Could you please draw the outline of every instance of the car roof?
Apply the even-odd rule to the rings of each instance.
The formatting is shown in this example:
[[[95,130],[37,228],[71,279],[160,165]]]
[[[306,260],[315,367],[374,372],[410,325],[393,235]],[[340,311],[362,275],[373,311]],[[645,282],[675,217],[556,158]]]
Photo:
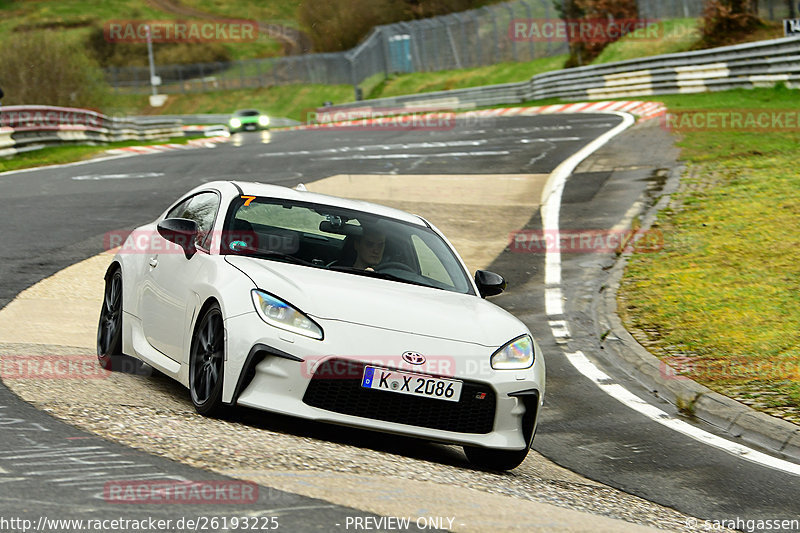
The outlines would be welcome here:
[[[340,208],[361,211],[422,226],[427,226],[426,222],[418,216],[393,208],[365,201],[344,198],[274,185],[252,182],[246,182],[234,181],[229,183],[239,187],[244,195],[277,198],[332,206]],[[213,182],[206,185],[213,186]]]

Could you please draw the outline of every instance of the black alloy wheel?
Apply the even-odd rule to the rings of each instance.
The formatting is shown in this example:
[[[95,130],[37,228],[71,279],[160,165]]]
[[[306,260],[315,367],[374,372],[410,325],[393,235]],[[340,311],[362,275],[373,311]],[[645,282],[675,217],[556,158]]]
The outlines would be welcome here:
[[[197,412],[206,416],[217,416],[222,413],[224,406],[221,400],[222,394],[225,352],[224,327],[221,310],[218,305],[214,304],[203,315],[197,327],[192,341],[190,354],[189,385],[192,401]]]
[[[122,354],[122,274],[118,267],[106,280],[104,294],[104,298],[99,321],[97,335],[97,353],[100,366],[107,370],[112,370],[112,359]]]

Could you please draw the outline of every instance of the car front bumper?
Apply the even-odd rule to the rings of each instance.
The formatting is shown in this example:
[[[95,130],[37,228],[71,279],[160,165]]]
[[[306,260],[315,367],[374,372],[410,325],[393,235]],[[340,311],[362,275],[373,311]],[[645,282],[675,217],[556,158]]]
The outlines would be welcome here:
[[[512,450],[522,449],[530,444],[544,396],[545,367],[540,353],[531,369],[497,371],[490,368],[489,359],[495,349],[462,342],[425,337],[342,322],[315,319],[327,334],[322,342],[268,326],[255,312],[226,319],[227,347],[223,401],[307,419],[418,437],[438,442]],[[458,403],[438,399],[409,397],[397,393],[360,388],[360,376],[365,364],[417,374],[430,375],[463,381],[462,398]],[[411,349],[426,354],[427,360],[425,367],[414,367],[404,362],[400,354]],[[486,402],[494,402],[493,413],[486,413]],[[325,369],[325,380],[318,379]]]

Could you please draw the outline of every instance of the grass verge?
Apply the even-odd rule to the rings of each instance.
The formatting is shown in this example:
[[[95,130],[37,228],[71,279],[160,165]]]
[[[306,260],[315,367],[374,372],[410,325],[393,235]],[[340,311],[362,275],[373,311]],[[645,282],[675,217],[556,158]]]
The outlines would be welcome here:
[[[796,153],[800,138],[800,128],[781,130],[750,132],[719,128],[711,131],[683,131],[679,142],[690,171],[667,209],[660,213],[657,223],[665,238],[664,249],[656,253],[636,254],[630,259],[619,295],[618,306],[626,326],[644,341],[653,353],[677,367],[682,374],[726,395],[765,412],[800,423],[800,230],[800,178],[796,169]],[[703,110],[771,110],[797,114],[797,91],[778,88],[691,95],[660,97],[672,111]]]
[[[465,88],[486,85],[519,82],[528,80],[535,75],[563,68],[568,55],[560,55],[519,63],[505,63],[468,69],[396,75],[385,81],[373,90],[369,97],[374,98],[386,97]]]
[[[111,149],[133,146],[144,146],[156,144],[184,144],[192,139],[185,137],[178,137],[163,141],[130,141],[89,146],[81,145],[54,146],[31,152],[23,153],[7,158],[0,158],[0,172],[17,170],[34,167],[61,164],[90,159]]]
[[[148,95],[116,95],[112,96],[113,106],[109,111],[114,114],[148,115],[159,114],[176,114],[233,113],[236,109],[255,108],[274,116],[289,118],[300,121],[306,121],[307,113],[319,107],[328,100],[338,103],[354,100],[354,92],[352,86],[347,85],[327,86],[311,84],[279,86],[267,88],[169,95],[165,105],[159,108],[149,107]]]
[[[272,115],[303,121],[307,120],[307,115],[328,100],[336,104],[354,101],[354,88],[348,85],[307,85],[277,86],[266,88],[169,95],[166,104],[159,108],[150,108],[147,95],[113,95],[111,113],[140,115],[164,114],[231,113],[236,109],[252,107],[260,109]],[[523,81],[536,74],[561,69],[567,56],[557,56],[524,63],[506,63],[472,69],[399,75],[385,81],[370,79],[363,85],[368,98],[376,98],[502,83]]]
[[[607,63],[663,54],[676,53],[688,50],[701,38],[700,28],[702,23],[701,19],[687,18],[667,20],[655,24],[658,38],[637,38],[632,35],[627,36],[615,42],[608,45],[594,61],[593,64]]]

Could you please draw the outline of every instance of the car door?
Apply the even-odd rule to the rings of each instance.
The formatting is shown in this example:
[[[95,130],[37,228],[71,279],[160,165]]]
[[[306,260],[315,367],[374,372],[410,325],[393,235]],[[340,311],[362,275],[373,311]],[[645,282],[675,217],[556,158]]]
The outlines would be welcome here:
[[[141,294],[140,310],[145,338],[154,348],[175,361],[182,362],[187,328],[197,304],[197,297],[192,285],[201,271],[212,259],[208,251],[212,230],[220,205],[219,193],[209,191],[196,194],[168,212],[167,218],[183,218],[194,220],[198,226],[198,233],[195,243],[198,252],[187,258],[181,250],[157,233],[153,234],[152,251],[148,258],[147,271]]]

